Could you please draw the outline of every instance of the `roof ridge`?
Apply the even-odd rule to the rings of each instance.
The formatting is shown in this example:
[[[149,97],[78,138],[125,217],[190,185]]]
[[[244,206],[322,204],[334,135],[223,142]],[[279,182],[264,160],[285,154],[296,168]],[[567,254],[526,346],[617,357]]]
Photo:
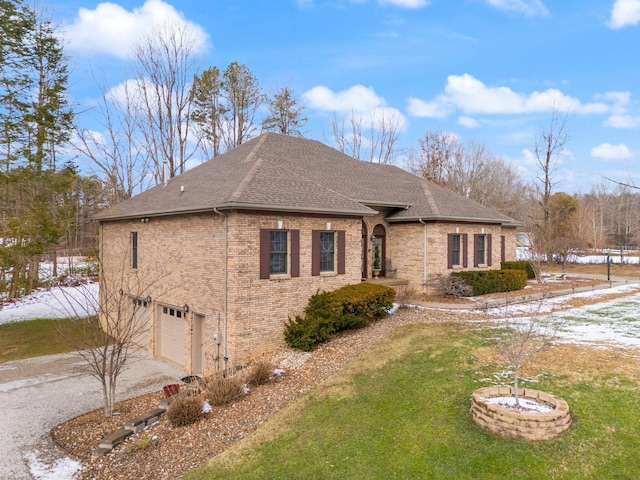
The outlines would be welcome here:
[[[303,179],[307,182],[317,187],[341,197],[355,203],[359,204],[368,209],[370,208],[360,201],[355,199],[317,182],[307,176],[298,173],[290,169],[285,166],[281,162],[273,160],[263,159],[264,162],[270,163],[276,167],[281,169],[294,176]]]
[[[245,177],[241,181],[236,189],[229,198],[229,201],[233,202],[238,200],[244,190],[254,177],[260,166],[262,165],[263,161],[261,158],[258,158]],[[243,161],[244,162],[248,162],[252,160],[264,143],[268,135],[265,135],[256,142],[256,146],[254,147]]]
[[[432,184],[424,179],[420,179],[423,192],[428,203],[434,214],[439,214],[440,212],[437,204],[433,198],[432,192],[428,187]]]

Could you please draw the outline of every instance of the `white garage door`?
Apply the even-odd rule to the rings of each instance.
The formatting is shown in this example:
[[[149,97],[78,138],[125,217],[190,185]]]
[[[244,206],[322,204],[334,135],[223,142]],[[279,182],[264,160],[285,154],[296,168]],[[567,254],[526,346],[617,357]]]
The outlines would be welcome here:
[[[162,307],[162,311],[160,317],[159,340],[159,355],[174,362],[179,365],[183,366],[185,362],[185,321],[182,310],[178,310],[170,307]]]

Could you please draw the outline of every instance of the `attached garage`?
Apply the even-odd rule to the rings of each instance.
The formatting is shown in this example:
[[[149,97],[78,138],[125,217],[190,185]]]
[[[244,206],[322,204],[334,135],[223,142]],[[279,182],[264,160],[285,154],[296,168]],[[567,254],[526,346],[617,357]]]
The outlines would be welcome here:
[[[162,306],[161,310],[158,333],[158,355],[167,359],[181,366],[185,366],[185,334],[186,336],[185,320],[183,311],[172,307]]]
[[[151,309],[149,303],[146,299],[131,297],[131,306],[132,308],[131,317],[133,321],[133,329],[132,331],[133,341],[136,345],[145,350],[149,350],[151,335],[150,337],[151,325]]]

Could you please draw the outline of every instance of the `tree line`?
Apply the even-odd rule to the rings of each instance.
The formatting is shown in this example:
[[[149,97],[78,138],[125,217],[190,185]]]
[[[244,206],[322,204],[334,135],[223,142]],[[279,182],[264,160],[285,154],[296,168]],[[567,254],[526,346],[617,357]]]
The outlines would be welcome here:
[[[129,67],[130,79],[111,89],[103,75],[93,74],[101,93],[99,103],[90,111],[80,111],[68,100],[69,64],[56,26],[46,11],[37,11],[22,0],[0,0],[0,231],[0,294],[10,299],[37,286],[39,263],[46,254],[90,253],[97,248],[95,225],[89,220],[94,213],[184,172],[191,164],[223,153],[266,131],[303,137],[307,119],[304,106],[290,87],[281,87],[267,95],[248,66],[234,62],[223,68],[212,66],[200,70],[196,57],[195,40],[188,28],[166,25],[156,29],[136,45]],[[364,114],[354,112],[346,119],[333,115],[326,142],[352,157],[366,161],[390,163],[405,157],[409,171],[521,221],[541,250],[550,255],[573,248],[637,247],[640,233],[637,219],[638,195],[631,185],[596,184],[589,194],[568,195],[554,190],[556,160],[569,139],[566,120],[553,115],[549,127],[541,132],[534,145],[540,174],[536,182],[526,183],[514,165],[488,151],[483,144],[471,141],[465,144],[456,136],[438,130],[426,132],[416,147],[405,151],[396,146],[404,126],[402,117],[390,110]],[[76,162],[88,163],[90,173],[80,173]],[[89,117],[100,124],[91,129]]]

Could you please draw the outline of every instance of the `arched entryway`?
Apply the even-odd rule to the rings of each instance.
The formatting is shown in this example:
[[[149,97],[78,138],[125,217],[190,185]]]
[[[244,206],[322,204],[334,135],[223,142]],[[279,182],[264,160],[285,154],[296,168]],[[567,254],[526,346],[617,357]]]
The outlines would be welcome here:
[[[385,270],[386,248],[386,230],[383,224],[378,224],[374,227],[372,239],[372,270],[376,270],[376,266],[380,271],[378,276],[384,277],[386,274]]]

